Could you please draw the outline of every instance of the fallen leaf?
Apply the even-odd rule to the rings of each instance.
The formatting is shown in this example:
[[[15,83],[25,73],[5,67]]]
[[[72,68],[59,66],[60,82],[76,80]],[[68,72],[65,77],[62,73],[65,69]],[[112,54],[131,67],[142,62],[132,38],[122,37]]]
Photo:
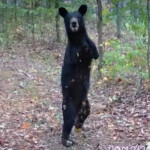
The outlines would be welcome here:
[[[27,122],[25,122],[22,127],[25,129],[30,127],[30,124]]]

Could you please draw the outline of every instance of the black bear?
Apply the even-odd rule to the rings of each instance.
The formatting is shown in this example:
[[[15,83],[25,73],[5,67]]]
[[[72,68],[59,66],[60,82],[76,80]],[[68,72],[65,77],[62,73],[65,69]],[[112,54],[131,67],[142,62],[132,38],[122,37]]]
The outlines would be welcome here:
[[[64,19],[68,40],[68,43],[66,49],[63,66],[62,67],[61,81],[63,98],[62,108],[63,114],[63,122],[62,139],[62,143],[63,145],[68,147],[73,145],[74,143],[69,137],[70,134],[73,126],[75,125],[75,128],[81,128],[85,120],[88,116],[90,112],[90,108],[89,103],[87,97],[89,87],[90,77],[91,62],[93,58],[97,59],[99,55],[96,47],[93,41],[88,37],[85,26],[84,21],[84,16],[87,10],[87,6],[85,5],[81,5],[78,10],[79,11],[73,12],[69,12],[64,8],[63,7],[59,8],[59,13]]]

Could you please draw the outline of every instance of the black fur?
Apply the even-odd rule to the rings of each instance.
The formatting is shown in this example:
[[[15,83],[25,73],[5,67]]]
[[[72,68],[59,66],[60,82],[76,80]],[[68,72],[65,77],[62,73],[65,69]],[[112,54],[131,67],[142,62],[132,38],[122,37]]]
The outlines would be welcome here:
[[[83,17],[85,14],[87,10],[87,6],[85,5],[81,5],[77,12],[72,12],[68,13],[68,11],[64,8],[63,7],[59,8],[59,13],[64,19],[67,34],[68,38],[68,43],[66,49],[63,66],[62,69],[61,80],[63,99],[63,105],[62,105],[64,124],[63,122],[62,141],[63,145],[68,146],[72,146],[73,143],[69,138],[73,124],[77,128],[81,128],[85,120],[89,114],[90,112],[90,108],[89,103],[87,97],[90,81],[90,76],[91,62],[93,58],[97,59],[99,55],[96,47],[93,41],[88,37],[85,26]],[[78,19],[79,27],[78,31],[74,32],[73,33],[70,27],[70,21],[72,17],[76,17]]]

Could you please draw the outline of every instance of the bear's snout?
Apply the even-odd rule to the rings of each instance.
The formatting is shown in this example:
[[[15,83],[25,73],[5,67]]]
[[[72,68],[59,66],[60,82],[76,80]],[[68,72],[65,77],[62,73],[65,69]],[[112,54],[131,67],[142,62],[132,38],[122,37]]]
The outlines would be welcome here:
[[[75,28],[76,28],[77,24],[76,22],[72,22],[72,27]]]
[[[78,19],[76,17],[72,17],[74,18],[71,18],[70,25],[70,29],[74,32],[78,31],[79,27]]]

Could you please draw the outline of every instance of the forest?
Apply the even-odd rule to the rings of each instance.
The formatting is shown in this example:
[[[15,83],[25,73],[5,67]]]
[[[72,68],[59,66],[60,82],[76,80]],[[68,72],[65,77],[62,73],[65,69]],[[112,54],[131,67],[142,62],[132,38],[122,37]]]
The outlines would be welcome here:
[[[150,150],[150,0],[0,0],[0,150],[64,150],[68,149],[79,150]],[[76,133],[73,128],[71,135],[78,143],[70,148],[64,147],[61,143],[62,125],[63,121],[62,108],[61,71],[63,64],[65,49],[68,41],[63,19],[59,14],[58,10],[61,6],[65,8],[70,12],[77,11],[81,4],[86,4],[88,8],[85,17],[84,15],[86,29],[89,36],[95,43],[99,53],[99,58],[92,61],[91,72],[90,87],[88,97],[91,109],[91,113],[85,122],[86,130]]]

